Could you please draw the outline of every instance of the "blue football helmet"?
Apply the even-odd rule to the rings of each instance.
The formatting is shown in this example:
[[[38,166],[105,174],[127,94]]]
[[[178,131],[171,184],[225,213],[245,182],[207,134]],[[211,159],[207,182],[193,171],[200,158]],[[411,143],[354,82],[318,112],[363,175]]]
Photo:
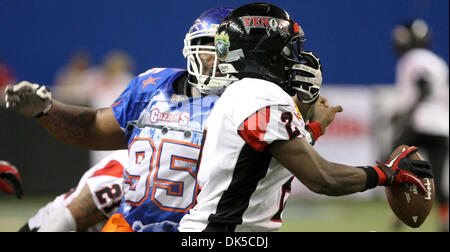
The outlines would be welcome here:
[[[224,90],[235,78],[232,78],[231,75],[222,75],[217,67],[218,63],[217,57],[215,51],[214,40],[215,34],[220,23],[233,9],[229,7],[219,7],[205,11],[201,16],[197,18],[186,35],[184,42],[183,54],[187,61],[187,69],[189,74],[188,83],[194,86],[203,94],[212,94],[217,95],[221,94]],[[205,66],[205,63],[201,59],[201,54],[205,54],[214,55],[215,58],[213,66]]]

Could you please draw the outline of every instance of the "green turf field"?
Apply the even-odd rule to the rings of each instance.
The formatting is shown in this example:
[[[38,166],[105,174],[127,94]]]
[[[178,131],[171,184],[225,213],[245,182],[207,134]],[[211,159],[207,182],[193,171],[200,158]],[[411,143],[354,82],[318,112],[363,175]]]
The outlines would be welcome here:
[[[301,232],[305,231],[310,232],[391,232],[395,231],[404,232],[412,232],[416,231],[425,232],[429,232],[438,231],[438,224],[436,220],[435,210],[431,212],[425,223],[421,227],[414,229],[403,224],[399,225],[400,229],[393,229],[393,223],[394,215],[385,199],[365,201],[357,200],[338,200],[334,199],[330,200],[297,200],[289,200],[284,212],[283,223],[283,228],[279,231],[290,232],[297,231]]]
[[[288,202],[284,212],[283,225],[281,231],[288,232],[364,232],[376,231],[377,232],[387,232],[394,231],[391,227],[393,215],[385,200],[364,201],[352,200],[326,200],[322,199],[318,200],[308,200],[290,199]],[[44,205],[54,198],[50,196],[44,197],[27,197],[23,200],[18,200],[12,197],[5,195],[0,195],[0,232],[12,232],[16,231],[26,222],[28,218],[35,214],[40,207]],[[433,211],[425,222],[420,228],[413,229],[403,225],[398,231],[407,232],[413,231],[430,232],[439,230],[435,217],[437,212]]]
[[[0,197],[0,232],[14,232],[21,228],[25,223],[29,217],[33,216],[38,210],[48,202],[55,198],[51,196],[33,196],[35,197],[25,196],[24,200],[19,200],[12,196],[1,194]]]

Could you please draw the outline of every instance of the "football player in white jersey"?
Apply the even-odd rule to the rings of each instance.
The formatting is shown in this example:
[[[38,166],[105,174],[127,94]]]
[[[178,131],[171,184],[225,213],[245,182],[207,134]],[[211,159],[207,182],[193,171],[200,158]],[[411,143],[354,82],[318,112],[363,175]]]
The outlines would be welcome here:
[[[77,186],[66,193],[58,196],[39,210],[36,214],[30,218],[27,222],[19,231],[22,232],[62,232],[77,231],[100,232],[108,219],[117,211],[123,195],[122,185],[123,183],[123,170],[128,166],[128,154],[127,150],[119,150],[110,154],[84,173]]]
[[[218,18],[224,18],[223,12],[228,9],[217,8],[215,13],[212,9],[201,17],[214,17],[214,22],[196,22],[186,38],[185,55],[188,59],[188,74],[180,69],[166,68],[154,68],[138,76],[110,108],[96,110],[68,105],[51,99],[51,93],[43,86],[24,82],[7,89],[6,105],[24,115],[37,117],[39,122],[52,134],[59,139],[69,144],[92,149],[117,149],[129,147],[130,155],[129,165],[125,172],[124,189],[125,193],[119,213],[110,219],[107,231],[152,231],[173,230],[173,224],[177,222],[192,205],[182,205],[192,201],[192,197],[179,197],[184,192],[178,192],[180,177],[175,181],[164,179],[162,171],[183,173],[188,178],[196,175],[195,171],[196,155],[190,159],[182,158],[176,153],[172,153],[172,162],[163,167],[161,160],[167,161],[165,155],[165,146],[184,146],[188,149],[199,150],[203,124],[211,107],[195,112],[205,117],[195,117],[180,110],[162,105],[161,101],[180,101],[180,95],[193,96],[200,94],[220,94],[232,79],[217,76],[214,46],[208,46],[209,41],[200,39],[204,37],[213,41]],[[305,132],[313,143],[332,121],[336,113],[342,110],[338,107],[328,107],[326,99],[322,99],[322,106],[318,106],[314,113],[318,122],[311,123],[310,132]],[[315,78],[303,80],[306,83],[320,80],[321,73],[316,69],[303,69]],[[197,190],[196,183],[186,183],[183,187]],[[174,196],[191,201],[178,202],[169,200]],[[142,134],[147,134],[153,137],[143,137]],[[189,196],[186,191],[183,196]],[[188,140],[194,142],[184,143]],[[187,155],[186,151],[181,157]],[[155,209],[154,213],[149,208]],[[149,174],[149,170],[155,173]]]
[[[393,142],[393,147],[403,144],[419,146],[431,162],[435,177],[436,199],[439,205],[439,220],[442,231],[448,232],[449,228],[448,195],[448,188],[444,190],[444,172],[449,166],[449,89],[448,84],[449,73],[447,63],[429,49],[431,42],[431,32],[426,22],[420,19],[416,19],[411,22],[396,26],[392,33],[392,43],[399,58],[397,63],[396,74],[395,92],[398,96],[395,116],[393,120],[396,138]]]
[[[219,60],[219,68],[223,74],[231,74],[240,80],[228,86],[216,104],[210,116],[205,130],[199,162],[198,182],[201,190],[197,198],[197,205],[183,217],[179,227],[179,231],[277,231],[281,226],[282,212],[290,190],[290,183],[295,176],[311,190],[317,193],[334,196],[350,194],[370,189],[380,185],[389,186],[395,180],[402,182],[407,181],[415,183],[423,190],[427,190],[416,176],[431,177],[432,173],[428,162],[410,160],[408,155],[417,151],[416,147],[409,148],[389,163],[375,166],[355,167],[330,162],[321,157],[311,146],[306,139],[305,123],[311,116],[310,112],[318,99],[321,82],[305,82],[308,78],[302,73],[306,68],[320,70],[320,61],[309,52],[303,51],[303,30],[284,10],[272,4],[260,3],[251,3],[236,9],[226,17],[217,30],[215,44]],[[296,94],[294,102],[289,94]]]

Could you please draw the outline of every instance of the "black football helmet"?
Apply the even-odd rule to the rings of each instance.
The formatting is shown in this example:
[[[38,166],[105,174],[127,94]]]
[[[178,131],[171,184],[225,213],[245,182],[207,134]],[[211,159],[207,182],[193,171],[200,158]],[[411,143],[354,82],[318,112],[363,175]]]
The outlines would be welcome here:
[[[268,80],[277,84],[291,95],[297,94],[301,101],[305,103],[314,103],[319,96],[319,92],[322,81],[320,62],[312,53],[303,51],[304,33],[301,27],[291,17],[286,11],[279,7],[268,3],[250,3],[234,10],[223,20],[217,31],[215,38],[215,46],[219,61],[219,68],[222,74],[231,74],[239,79],[250,77]],[[309,70],[315,70],[312,75]],[[319,76],[314,76],[317,71]]]

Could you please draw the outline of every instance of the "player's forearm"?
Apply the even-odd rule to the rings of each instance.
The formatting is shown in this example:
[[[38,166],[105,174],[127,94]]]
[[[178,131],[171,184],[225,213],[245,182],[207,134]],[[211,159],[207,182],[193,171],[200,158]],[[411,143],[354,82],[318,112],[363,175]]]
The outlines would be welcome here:
[[[289,170],[307,187],[314,192],[331,196],[338,196],[350,194],[363,191],[365,188],[367,180],[365,172],[360,168],[348,166],[327,161],[323,158],[309,145],[305,139],[298,138],[290,141],[279,141],[272,144],[270,150],[273,156],[285,167]]]
[[[76,230],[79,232],[86,231],[90,227],[102,221],[106,220],[105,215],[99,210],[95,204],[90,190],[88,185],[85,185],[80,193],[67,207],[71,213],[75,220],[76,224]]]
[[[65,104],[54,100],[52,102],[52,107],[46,115],[38,118],[39,123],[50,133],[59,140],[67,144],[85,148],[92,148],[95,141],[94,133],[96,116],[97,110],[90,108]]]
[[[320,193],[330,196],[339,196],[351,194],[359,192],[364,191],[366,184],[367,179],[366,174],[362,169],[355,167],[340,164],[331,162],[327,162],[327,164],[322,168],[325,170],[326,182],[320,190]]]

